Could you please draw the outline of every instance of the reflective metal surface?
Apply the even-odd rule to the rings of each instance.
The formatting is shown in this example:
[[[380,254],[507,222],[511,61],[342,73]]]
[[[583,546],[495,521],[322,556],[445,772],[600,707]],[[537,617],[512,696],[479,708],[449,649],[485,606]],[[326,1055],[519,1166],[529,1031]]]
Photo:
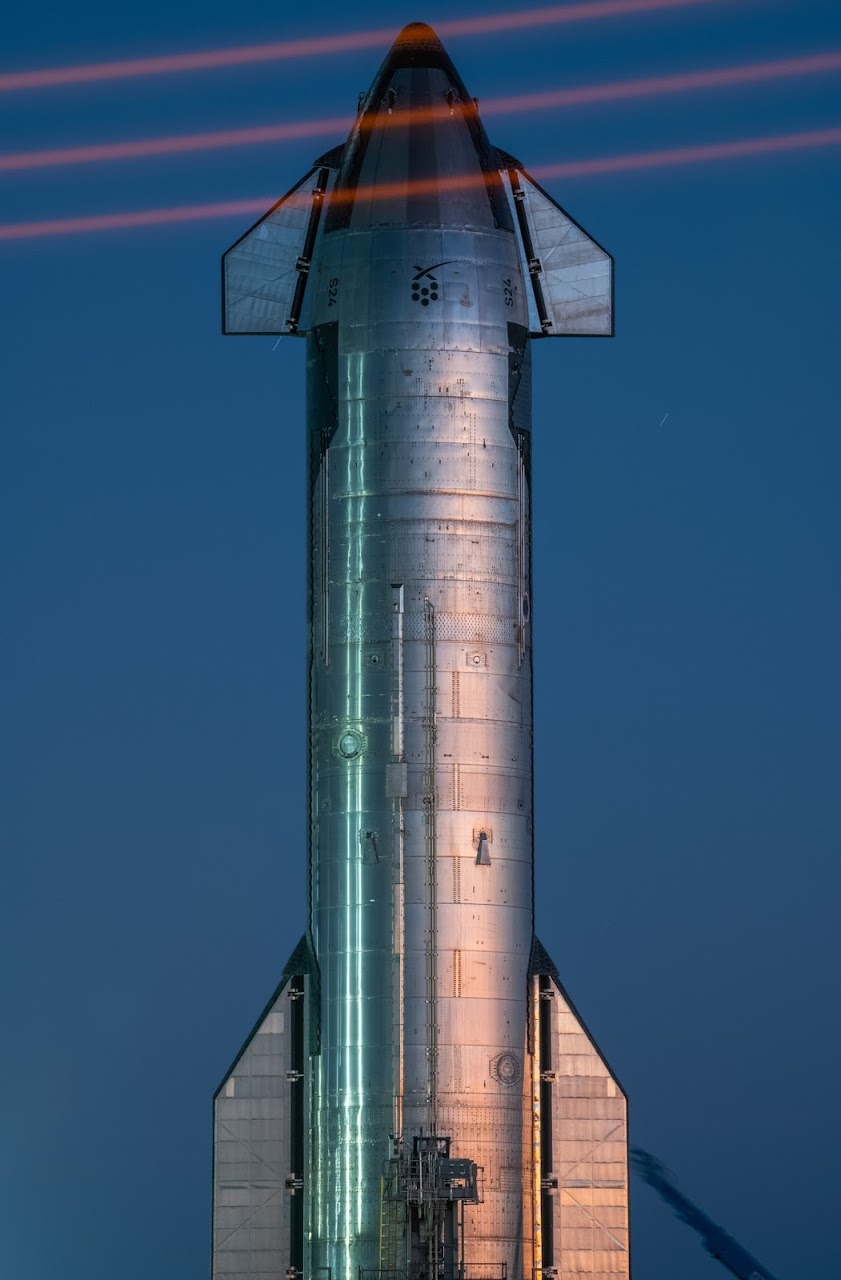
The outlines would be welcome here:
[[[611,256],[584,232],[548,194],[524,172],[509,169],[506,174],[517,212],[524,263],[535,291],[539,321],[532,331],[538,336],[610,336],[613,332],[613,265]]]
[[[628,1205],[628,1150],[627,1101],[621,1088],[565,994],[554,972],[532,977],[532,998],[538,1034],[536,1043],[541,1085],[534,1116],[542,1193],[540,1270],[561,1280],[576,1280],[580,1277],[627,1277],[630,1273]]]
[[[331,174],[323,163],[315,167],[223,256],[223,329],[226,334],[274,334],[295,333],[298,327],[307,274],[319,232],[324,194],[329,190]]]
[[[310,1045],[309,1007],[312,1001],[312,981],[304,944],[296,950],[279,986],[214,1097],[213,1266],[213,1275],[228,1280],[253,1280],[286,1275],[291,1259],[298,1256],[303,1264],[304,1240],[303,1184],[308,1155],[307,1148],[305,1067]]]
[[[531,937],[530,655],[522,602],[529,597],[525,463],[509,418],[509,325],[525,329],[526,315],[515,242],[510,232],[469,233],[459,229],[375,230],[327,233],[314,279],[313,326],[330,325],[329,280],[341,280],[337,335],[311,344],[311,364],[320,369],[328,344],[337,364],[323,373],[336,388],[336,423],[310,425],[331,435],[312,484],[312,929],[322,974],[322,1051],[316,1083],[313,1265],[344,1275],[376,1264],[384,1135],[439,1128],[454,1138],[454,1151],[486,1165],[485,1204],[467,1217],[472,1259],[519,1263],[522,1102],[517,1080],[492,1078],[489,1065],[505,1049],[522,1061],[525,978]],[[405,761],[405,794],[388,795],[389,766]],[[502,1189],[498,1148],[502,1131],[514,1150]],[[359,735],[360,752],[347,759],[338,746],[349,729]],[[401,588],[401,640],[393,645],[394,586]],[[479,830],[487,831],[491,865],[476,865]],[[376,832],[376,861],[363,861],[361,841]],[[394,903],[403,903],[400,927],[394,928]],[[395,720],[399,720],[402,750],[395,750]]]
[[[475,105],[433,32],[416,23],[400,36],[371,87],[345,149],[324,158],[294,191],[225,256],[227,331],[306,333],[310,508],[309,647],[310,761],[309,933],[321,988],[308,997],[319,1044],[307,1059],[308,1153],[303,1180],[305,1237],[300,1257],[280,1239],[273,1275],[356,1280],[361,1272],[436,1280],[552,1274],[547,1258],[567,1259],[565,1274],[591,1277],[627,1273],[627,1250],[582,1244],[579,1212],[615,1234],[624,1191],[602,1206],[603,1170],[587,1163],[586,1207],[564,1170],[588,1132],[596,1133],[612,1079],[555,985],[552,1028],[539,1012],[552,962],[536,967],[533,951],[530,335],[610,331],[611,260],[485,136]],[[542,1054],[570,1072],[552,1107],[541,1065]],[[547,1205],[546,1176],[560,1179],[561,1213]],[[227,1275],[229,1249],[219,1235],[214,1275]],[[620,1166],[615,1137],[602,1135],[598,1147]],[[257,1251],[237,1275],[263,1275]],[[575,1110],[585,1076],[596,1090]],[[471,1194],[451,1193],[464,1169]],[[419,1190],[428,1155],[436,1178]]]

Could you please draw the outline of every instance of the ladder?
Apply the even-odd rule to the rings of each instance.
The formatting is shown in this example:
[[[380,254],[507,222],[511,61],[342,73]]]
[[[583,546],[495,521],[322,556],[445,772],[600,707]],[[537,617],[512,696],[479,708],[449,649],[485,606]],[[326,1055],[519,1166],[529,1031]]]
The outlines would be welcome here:
[[[406,1206],[404,1201],[388,1195],[387,1178],[383,1174],[380,1181],[379,1271],[381,1277],[392,1276],[396,1273],[405,1271],[406,1255]]]

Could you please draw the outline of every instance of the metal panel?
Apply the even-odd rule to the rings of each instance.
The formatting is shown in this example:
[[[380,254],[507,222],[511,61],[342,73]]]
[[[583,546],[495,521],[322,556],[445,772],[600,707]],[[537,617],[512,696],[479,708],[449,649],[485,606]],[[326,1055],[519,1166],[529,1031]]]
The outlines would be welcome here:
[[[309,1092],[308,1009],[310,977],[289,971],[285,976],[214,1097],[214,1168],[212,1280],[274,1280],[303,1265],[303,1211],[307,1100]],[[293,969],[305,968],[304,948],[299,947],[293,958]]]
[[[562,987],[556,972],[544,952],[532,979],[533,997],[539,1010],[540,1124],[543,1135],[541,1150],[543,1272],[560,1280],[627,1280],[630,1274],[628,1203],[628,1155],[627,1100],[622,1089]]]
[[[321,206],[330,181],[329,171],[322,166],[312,170],[227,251],[223,258],[223,331],[227,334],[293,334],[299,326],[307,275],[319,229]]]
[[[525,172],[512,169],[506,172],[517,214],[524,273],[532,282],[539,322],[536,328],[532,319],[532,332],[537,336],[611,336],[613,332],[613,261],[610,255],[595,241]]]

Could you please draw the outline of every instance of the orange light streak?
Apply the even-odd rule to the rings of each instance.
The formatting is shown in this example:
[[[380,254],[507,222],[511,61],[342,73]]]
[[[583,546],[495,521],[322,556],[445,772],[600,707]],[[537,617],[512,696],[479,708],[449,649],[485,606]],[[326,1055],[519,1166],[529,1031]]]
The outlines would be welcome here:
[[[102,214],[0,225],[0,241],[90,232],[104,230],[118,230],[194,221],[263,212],[277,201],[272,198],[266,198],[132,211],[115,214]]]
[[[229,147],[336,135],[345,136],[350,128],[351,117],[343,116],[309,121],[144,139],[128,142],[107,143],[0,155],[0,172],[24,171],[66,165],[75,165],[110,160],[127,160],[187,153]]]
[[[841,50],[828,53],[726,67],[488,99],[482,102],[482,116],[505,115],[518,112],[587,105],[705,89],[723,88],[841,70]],[[0,172],[12,172],[103,161],[144,158],[247,145],[341,135],[349,131],[350,117],[329,117],[316,120],[183,135],[0,155]],[[404,127],[410,124],[449,116],[448,106],[420,111],[405,111],[378,118],[377,125]]]
[[[0,74],[0,92],[8,92],[209,69],[318,56],[332,55],[391,44],[397,34],[392,27],[361,32],[305,38],[287,41],[54,68],[46,68]],[[479,35],[614,17],[621,17],[662,10],[720,3],[720,0],[588,0],[584,3],[564,4],[472,18],[444,20],[435,27],[441,36]]]
[[[780,153],[841,145],[841,126],[827,129],[729,141],[536,166],[529,171],[537,179],[585,177]],[[270,197],[254,199],[7,224],[0,224],[0,241],[155,226],[239,215],[261,214],[278,202]],[[368,197],[393,198],[472,186],[483,181],[482,175],[471,174],[444,180],[429,180],[379,185],[370,189],[357,189],[356,193],[333,192],[331,199]],[[298,196],[306,204],[310,196]]]
[[[482,101],[482,115],[494,111],[499,113],[593,104],[711,88],[723,88],[811,74],[819,74],[841,69],[841,50],[827,53],[687,72],[520,95],[512,98]]]
[[[533,176],[543,179],[562,177],[583,177],[739,158],[813,149],[841,144],[841,127],[827,129],[674,148],[538,166],[531,170]]]

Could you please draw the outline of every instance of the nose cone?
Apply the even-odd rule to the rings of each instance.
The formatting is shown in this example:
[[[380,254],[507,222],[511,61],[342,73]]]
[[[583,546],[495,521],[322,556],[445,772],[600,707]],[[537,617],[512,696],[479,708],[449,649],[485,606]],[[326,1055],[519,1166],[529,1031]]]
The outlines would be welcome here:
[[[390,51],[389,58],[398,57],[409,60],[409,64],[413,58],[427,59],[431,57],[442,57],[449,60],[443,45],[434,30],[425,23],[418,22],[409,24],[402,29]]]
[[[404,90],[414,88],[417,93],[421,86],[413,81],[412,72],[438,72],[441,85],[445,84],[468,103],[472,101],[446,50],[434,30],[425,23],[410,23],[402,29],[385,58],[363,102],[363,110],[371,109],[393,86],[397,77]]]
[[[360,113],[349,138],[327,218],[326,230],[397,225],[471,228],[476,230],[513,229],[507,200],[499,177],[497,157],[483,130],[476,105],[434,30],[424,23],[411,23],[400,32],[360,105]]]

